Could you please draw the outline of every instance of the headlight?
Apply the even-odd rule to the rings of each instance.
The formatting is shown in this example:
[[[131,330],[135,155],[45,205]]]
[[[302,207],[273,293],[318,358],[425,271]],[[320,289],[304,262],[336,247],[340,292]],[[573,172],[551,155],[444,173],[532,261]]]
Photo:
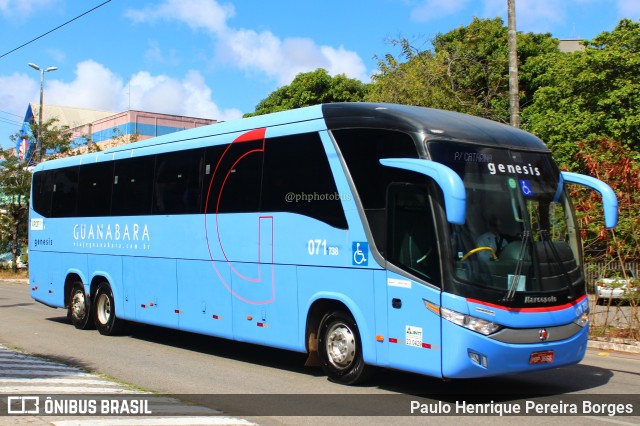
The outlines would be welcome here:
[[[445,308],[440,308],[441,317],[453,323],[484,335],[489,335],[503,328],[503,326],[499,324],[482,319],[473,316],[467,315]]]
[[[574,323],[582,327],[584,327],[588,325],[589,321],[589,311],[588,309],[584,312],[574,320]]]

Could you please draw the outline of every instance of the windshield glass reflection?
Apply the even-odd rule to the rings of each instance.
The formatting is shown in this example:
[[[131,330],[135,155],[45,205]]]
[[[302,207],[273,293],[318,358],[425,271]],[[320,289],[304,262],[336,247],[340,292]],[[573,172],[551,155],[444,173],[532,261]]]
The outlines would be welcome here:
[[[504,301],[512,300],[517,292],[545,292],[562,290],[581,280],[582,273],[579,263],[577,236],[568,198],[558,181],[559,172],[548,154],[524,153],[443,142],[433,142],[428,145],[433,159],[442,162],[457,172],[464,181],[467,199],[467,219],[464,225],[450,225],[451,260],[455,266],[455,275],[459,280],[480,286],[504,291]]]

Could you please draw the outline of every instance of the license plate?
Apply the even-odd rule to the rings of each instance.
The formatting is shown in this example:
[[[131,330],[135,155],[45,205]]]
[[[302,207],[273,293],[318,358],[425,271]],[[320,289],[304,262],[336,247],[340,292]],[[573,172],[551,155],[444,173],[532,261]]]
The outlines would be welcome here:
[[[552,363],[554,359],[554,351],[550,350],[552,351],[547,351],[537,352],[531,353],[529,363],[531,364],[535,364]]]

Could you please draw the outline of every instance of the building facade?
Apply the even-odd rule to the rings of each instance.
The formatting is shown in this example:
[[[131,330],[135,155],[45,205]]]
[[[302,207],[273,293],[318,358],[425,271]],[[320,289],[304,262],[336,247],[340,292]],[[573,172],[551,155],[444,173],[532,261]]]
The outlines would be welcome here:
[[[174,132],[216,123],[217,120],[133,110],[118,112],[87,109],[50,105],[43,105],[43,123],[54,118],[58,120],[56,125],[62,127],[68,127],[75,146],[82,150],[91,144],[96,144],[101,150],[122,144],[146,139]],[[31,123],[38,122],[40,114],[39,104],[30,102],[26,112],[23,125],[20,132],[21,136],[17,143],[16,150],[17,155],[25,161],[31,161],[36,147],[35,139],[31,133]]]

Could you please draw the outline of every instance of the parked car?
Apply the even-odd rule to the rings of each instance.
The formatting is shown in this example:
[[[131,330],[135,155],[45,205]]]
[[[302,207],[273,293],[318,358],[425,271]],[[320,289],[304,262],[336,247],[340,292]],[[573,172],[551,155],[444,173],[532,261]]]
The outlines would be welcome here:
[[[5,254],[0,254],[0,268],[5,269],[12,269],[13,265],[13,254],[11,253],[3,253]],[[17,267],[18,269],[22,269],[27,268],[27,264],[25,263],[21,260],[21,256],[18,256],[17,261]]]
[[[634,278],[634,273],[630,270],[623,270],[614,269],[604,272],[606,273],[595,282],[595,292],[598,303],[602,303],[607,304],[609,299],[619,301],[625,299],[630,292],[638,292],[638,280]]]

